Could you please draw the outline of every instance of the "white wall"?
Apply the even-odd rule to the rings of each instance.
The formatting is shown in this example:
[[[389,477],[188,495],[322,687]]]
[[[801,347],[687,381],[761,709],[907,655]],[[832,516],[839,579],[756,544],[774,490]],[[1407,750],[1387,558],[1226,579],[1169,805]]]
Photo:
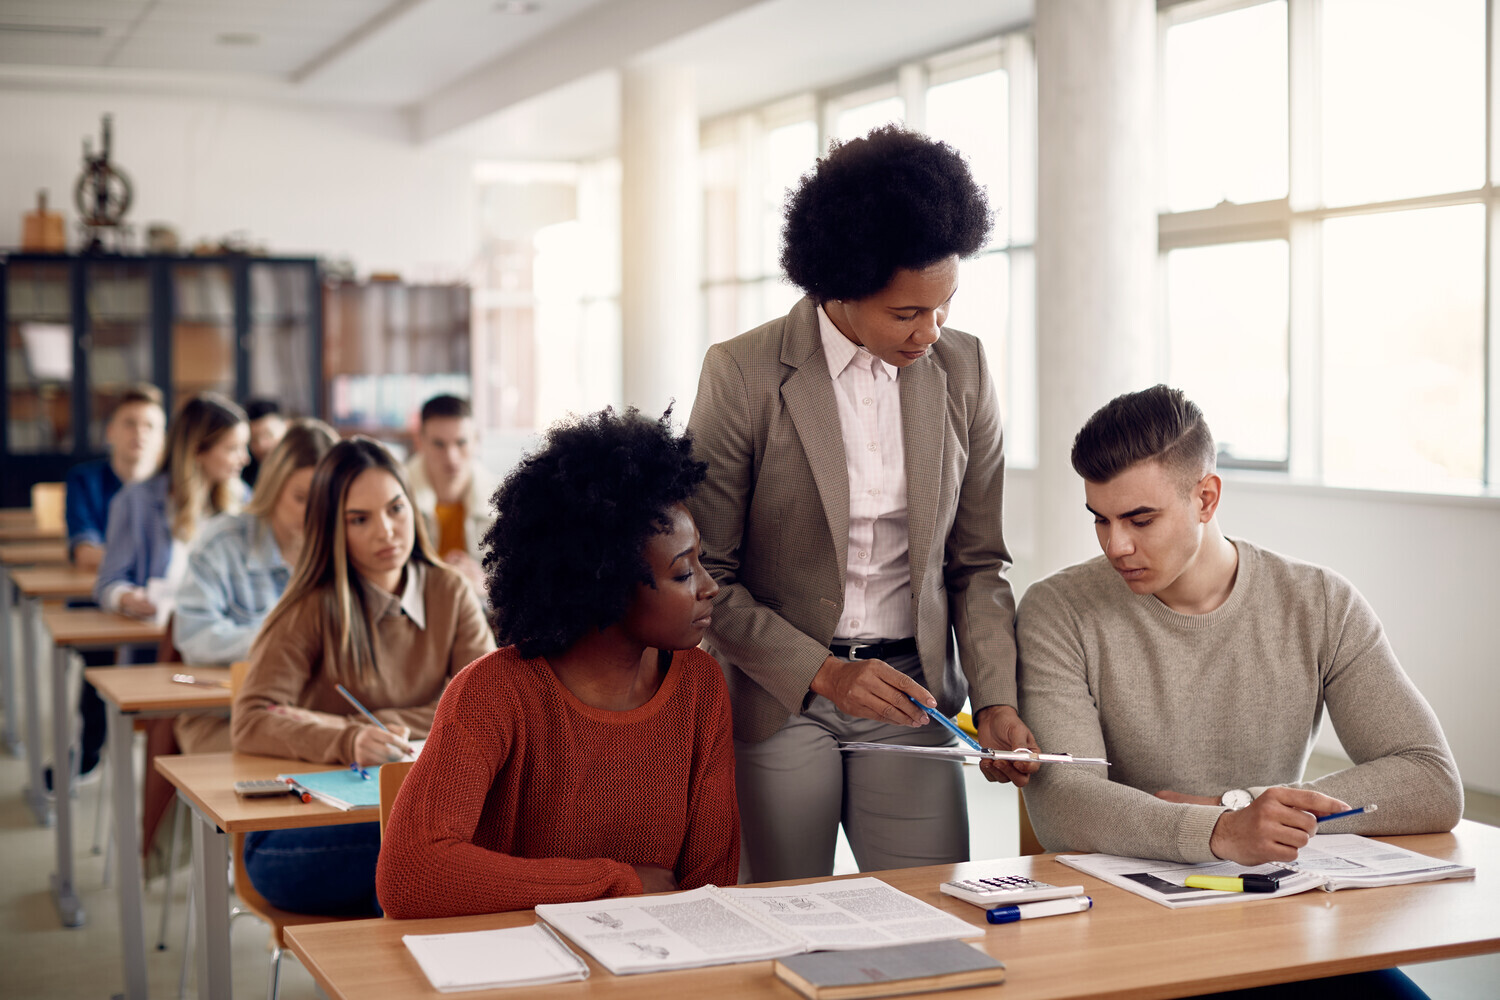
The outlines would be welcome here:
[[[1372,492],[1292,485],[1229,473],[1220,515],[1223,531],[1294,557],[1332,567],[1352,581],[1378,613],[1402,665],[1440,718],[1467,787],[1500,794],[1500,730],[1494,715],[1500,704],[1500,500]],[[1035,563],[1035,525],[1039,500],[1035,473],[1013,469],[1007,476],[1006,535],[1016,565],[1012,577],[1018,592],[1045,573]],[[1061,510],[1076,510],[1079,536],[1093,539],[1092,521],[1084,510],[1081,482],[1074,497],[1058,498]],[[1325,725],[1318,750],[1342,754],[1330,725]]]
[[[51,206],[65,215],[70,248],[78,245],[72,190],[81,169],[82,139],[91,137],[97,151],[101,113],[113,113],[113,161],[132,179],[136,199],[126,219],[136,227],[136,246],[143,246],[146,225],[159,221],[173,226],[188,246],[203,237],[216,242],[237,230],[275,254],[302,254],[351,259],[362,274],[372,270],[395,271],[412,280],[466,279],[476,246],[471,156],[455,151],[417,148],[405,116],[397,112],[306,109],[293,104],[82,91],[7,89],[0,94],[0,247],[19,247],[22,215],[33,208],[36,190],[48,188]]]

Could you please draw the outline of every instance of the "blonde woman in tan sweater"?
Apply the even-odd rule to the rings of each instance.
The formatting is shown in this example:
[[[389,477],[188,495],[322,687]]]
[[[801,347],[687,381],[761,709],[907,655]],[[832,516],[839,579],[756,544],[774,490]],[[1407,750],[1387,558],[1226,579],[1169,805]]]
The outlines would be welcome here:
[[[496,647],[478,600],[459,573],[441,565],[414,510],[405,473],[384,448],[373,440],[358,437],[338,443],[319,463],[310,490],[303,548],[284,597],[269,615],[251,651],[251,669],[233,707],[232,736],[236,751],[297,758],[315,763],[371,766],[403,758],[409,749],[406,739],[425,737],[449,678]],[[298,912],[330,914],[378,914],[373,880],[379,845],[378,823],[256,833],[247,838],[245,857],[252,883],[274,906]],[[371,725],[336,691],[341,683],[388,728]]]

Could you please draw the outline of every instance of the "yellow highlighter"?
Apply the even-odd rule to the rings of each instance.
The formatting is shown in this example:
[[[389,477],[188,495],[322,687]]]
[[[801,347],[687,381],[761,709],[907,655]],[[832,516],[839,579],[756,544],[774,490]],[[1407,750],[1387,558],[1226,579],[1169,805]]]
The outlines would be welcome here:
[[[1189,876],[1184,881],[1185,886],[1191,888],[1239,892],[1274,892],[1278,887],[1278,879],[1270,876],[1254,874],[1248,874],[1238,877],[1208,876]]]

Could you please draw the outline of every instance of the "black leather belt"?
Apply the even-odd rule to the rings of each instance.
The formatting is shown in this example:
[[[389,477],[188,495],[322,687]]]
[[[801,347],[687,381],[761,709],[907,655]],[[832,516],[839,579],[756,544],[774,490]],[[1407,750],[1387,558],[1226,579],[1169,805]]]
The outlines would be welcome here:
[[[895,656],[917,654],[917,643],[914,637],[884,642],[866,643],[857,642],[845,645],[837,644],[829,645],[830,652],[844,660],[888,659]]]

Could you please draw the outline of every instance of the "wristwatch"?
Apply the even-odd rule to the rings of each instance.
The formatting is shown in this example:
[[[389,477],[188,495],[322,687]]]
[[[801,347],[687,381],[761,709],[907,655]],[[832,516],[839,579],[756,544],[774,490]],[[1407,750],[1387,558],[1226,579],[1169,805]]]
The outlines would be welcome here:
[[[1221,804],[1227,807],[1231,811],[1237,811],[1250,805],[1254,797],[1247,789],[1237,788],[1224,792],[1221,797]]]

